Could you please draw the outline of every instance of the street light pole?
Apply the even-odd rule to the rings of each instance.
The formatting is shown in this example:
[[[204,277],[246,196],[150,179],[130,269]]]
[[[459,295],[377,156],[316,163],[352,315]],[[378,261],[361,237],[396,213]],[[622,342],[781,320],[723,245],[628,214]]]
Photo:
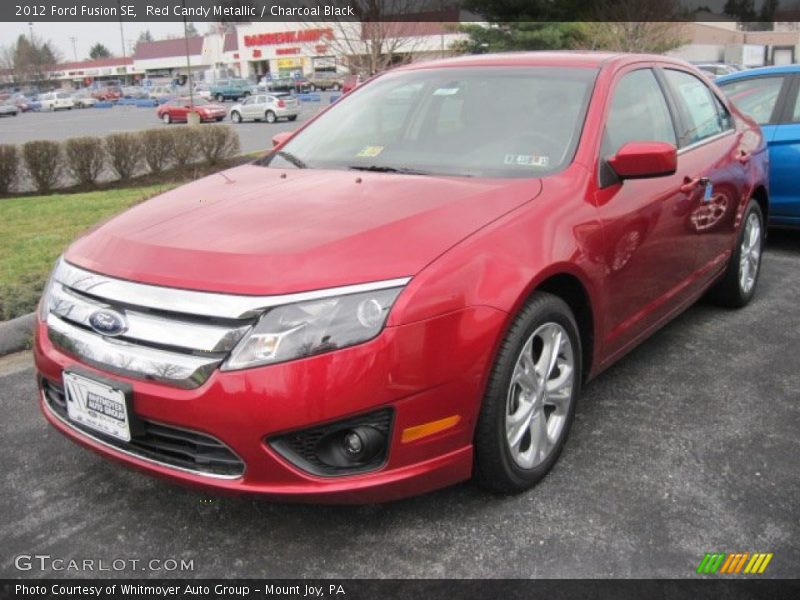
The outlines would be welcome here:
[[[74,37],[70,37],[71,42],[72,42],[74,58],[75,62],[78,62],[77,54],[76,43],[77,38],[73,36]]]

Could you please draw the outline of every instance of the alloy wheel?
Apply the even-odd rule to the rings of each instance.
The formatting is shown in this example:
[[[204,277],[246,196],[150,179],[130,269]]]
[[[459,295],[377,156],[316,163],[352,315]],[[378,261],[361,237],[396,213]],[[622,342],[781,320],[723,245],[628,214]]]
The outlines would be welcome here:
[[[506,439],[512,459],[521,468],[530,469],[544,462],[556,446],[563,432],[569,414],[575,375],[575,364],[572,343],[565,329],[557,323],[549,322],[537,328],[525,343],[516,361],[507,394],[505,423]]]
[[[755,284],[758,273],[760,262],[762,239],[761,221],[756,213],[751,213],[748,217],[745,227],[740,249],[739,280],[740,287],[743,293],[748,294],[752,289]]]

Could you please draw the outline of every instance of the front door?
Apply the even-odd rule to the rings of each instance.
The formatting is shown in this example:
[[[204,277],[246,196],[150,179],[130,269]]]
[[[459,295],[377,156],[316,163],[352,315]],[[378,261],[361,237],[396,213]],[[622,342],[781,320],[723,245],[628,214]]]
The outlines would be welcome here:
[[[621,352],[667,315],[676,304],[675,297],[688,294],[687,286],[696,267],[696,254],[693,231],[687,227],[687,217],[698,200],[684,191],[684,173],[680,171],[673,175],[641,180],[620,181],[609,175],[604,161],[615,154],[625,143],[635,141],[658,141],[678,145],[675,119],[662,85],[652,68],[636,68],[617,74],[607,114],[600,157],[601,186],[596,199],[602,224],[606,250],[602,258],[606,274],[604,296],[606,321],[604,330],[608,332],[604,344],[610,354]]]

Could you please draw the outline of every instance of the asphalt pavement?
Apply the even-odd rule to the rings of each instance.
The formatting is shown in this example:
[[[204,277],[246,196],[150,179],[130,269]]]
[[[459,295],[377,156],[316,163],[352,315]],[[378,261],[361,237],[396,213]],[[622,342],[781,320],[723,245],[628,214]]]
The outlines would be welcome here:
[[[5,488],[0,496],[0,577],[81,577],[94,576],[195,577],[692,577],[705,552],[771,552],[775,554],[763,577],[797,577],[800,568],[800,349],[800,233],[772,233],[755,302],[743,310],[729,312],[700,302],[586,387],[564,455],[549,476],[533,491],[514,497],[494,497],[468,483],[413,499],[382,505],[343,507],[274,504],[257,498],[212,498],[120,467],[74,445],[47,425],[38,408],[30,355],[20,354],[0,359],[0,460]],[[193,560],[192,572],[127,569],[110,573],[15,569],[15,556],[39,554],[61,559]]]
[[[108,109],[91,108],[52,112],[34,112],[22,113],[15,117],[0,117],[0,144],[22,144],[28,141],[44,139],[51,140],[62,140],[82,136],[103,136],[111,133],[136,131],[155,128],[185,126],[181,124],[164,125],[158,118],[154,107],[143,108],[134,106],[116,106]],[[271,148],[271,137],[279,132],[296,129],[303,122],[330,103],[331,92],[321,92],[319,102],[301,102],[301,113],[295,122],[282,121],[272,124],[261,122],[249,122],[233,125],[227,115],[223,123],[232,125],[239,134],[243,153],[247,153]],[[235,103],[226,101],[224,105],[228,111]]]

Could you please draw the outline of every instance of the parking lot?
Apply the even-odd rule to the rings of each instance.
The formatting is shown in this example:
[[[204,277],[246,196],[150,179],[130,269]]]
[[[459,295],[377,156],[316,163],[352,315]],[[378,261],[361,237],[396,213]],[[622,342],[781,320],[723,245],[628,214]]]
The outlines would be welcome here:
[[[5,478],[0,536],[5,541],[0,559],[1,577],[92,576],[88,573],[15,570],[14,557],[21,554],[45,554],[66,559],[193,559],[193,573],[122,571],[117,575],[218,577],[692,577],[705,552],[774,552],[774,557],[763,577],[795,577],[800,559],[800,401],[800,354],[796,351],[800,327],[800,233],[771,232],[756,300],[743,311],[726,311],[700,302],[587,387],[565,453],[550,475],[531,492],[513,497],[494,497],[468,484],[388,505],[355,507],[280,505],[253,498],[212,498],[118,467],[71,443],[47,425],[37,406],[34,376],[29,353],[0,359],[0,432],[5,447],[0,462]],[[17,120],[84,119],[88,114],[27,115]],[[258,123],[247,127],[258,134],[277,129]],[[141,122],[157,125],[150,114]],[[116,126],[135,127],[121,119]]]
[[[34,112],[22,113],[15,117],[0,118],[0,144],[22,144],[29,141],[42,139],[59,140],[82,136],[103,136],[114,132],[135,131],[166,126],[156,116],[156,108],[144,108],[133,106],[116,106],[106,109],[99,108],[77,109],[54,112]],[[294,129],[330,103],[331,93],[318,93],[320,102],[301,102],[302,111],[296,122],[280,121],[273,124],[262,122],[247,122],[233,125],[228,117],[222,122],[232,125],[239,134],[243,154],[270,148],[272,136],[276,133]],[[235,103],[225,101],[224,105],[228,111]],[[168,127],[180,127],[185,125],[175,124]]]

